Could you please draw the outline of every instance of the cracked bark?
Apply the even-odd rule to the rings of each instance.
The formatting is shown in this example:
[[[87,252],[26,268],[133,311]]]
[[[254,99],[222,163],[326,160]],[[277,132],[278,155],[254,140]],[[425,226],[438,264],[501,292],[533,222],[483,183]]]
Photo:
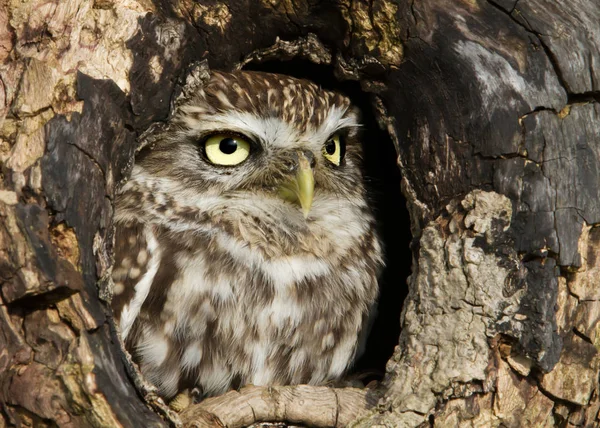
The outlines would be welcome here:
[[[218,0],[110,0],[57,2],[5,1],[0,9],[0,284],[0,426],[159,426],[208,423],[249,424],[259,419],[326,426],[352,424],[356,426],[599,426],[600,272],[600,87],[600,11],[594,1],[500,0],[471,2],[359,0],[337,2]],[[105,300],[109,298],[112,245],[112,201],[116,185],[130,170],[138,136],[152,123],[166,118],[178,82],[193,61],[207,60],[211,68],[227,69],[291,58],[321,65],[341,80],[355,80],[372,96],[374,113],[396,147],[404,194],[408,201],[413,237],[413,273],[401,320],[403,330],[383,383],[365,400],[366,391],[341,390],[332,396],[328,389],[247,389],[176,415],[163,404],[121,351]],[[346,419],[318,419],[320,405],[339,418],[343,408],[353,410]],[[249,406],[251,410],[232,423],[231,410]],[[306,403],[326,397],[312,408]]]

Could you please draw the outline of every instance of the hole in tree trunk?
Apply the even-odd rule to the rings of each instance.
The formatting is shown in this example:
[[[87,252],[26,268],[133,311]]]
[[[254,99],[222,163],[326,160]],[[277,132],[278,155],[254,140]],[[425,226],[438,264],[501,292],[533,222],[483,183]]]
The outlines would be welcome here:
[[[412,258],[410,247],[411,238],[409,213],[406,207],[406,201],[401,192],[401,175],[396,162],[397,154],[390,136],[378,126],[371,102],[372,95],[364,92],[357,81],[337,81],[330,67],[301,60],[294,59],[287,61],[268,61],[261,63],[249,63],[243,69],[289,75],[293,77],[311,80],[325,89],[341,92],[350,98],[362,111],[363,135],[366,174],[369,181],[369,187],[380,234],[384,244],[386,260],[386,267],[380,279],[380,294],[378,306],[378,314],[368,339],[365,352],[356,364],[353,371],[358,374],[369,372],[385,373],[385,364],[392,355],[400,335],[400,315],[405,298],[408,293],[407,277],[410,275]],[[374,377],[365,377],[366,382]]]
[[[318,84],[325,89],[337,91],[347,95],[362,112],[363,136],[366,175],[369,182],[370,196],[385,251],[386,266],[379,280],[380,292],[378,303],[378,315],[375,320],[366,344],[365,352],[352,369],[350,376],[356,374],[366,383],[371,380],[380,380],[385,372],[386,363],[392,355],[400,334],[400,316],[404,301],[408,293],[407,277],[411,274],[412,257],[410,247],[411,240],[409,212],[406,207],[406,201],[401,191],[401,174],[396,162],[397,154],[390,136],[379,128],[372,104],[372,95],[362,90],[358,81],[338,81],[329,66],[319,65],[301,60],[289,60],[247,64],[244,69],[289,75],[294,77],[308,79]]]

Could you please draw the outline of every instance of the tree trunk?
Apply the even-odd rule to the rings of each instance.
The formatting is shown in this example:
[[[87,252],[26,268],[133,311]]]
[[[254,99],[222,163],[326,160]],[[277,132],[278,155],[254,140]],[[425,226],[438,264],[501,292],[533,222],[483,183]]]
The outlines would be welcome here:
[[[179,83],[192,64],[205,59],[211,69],[230,69],[293,59],[319,64],[342,81],[355,80],[372,101],[368,106],[395,145],[403,184],[387,198],[406,198],[413,238],[412,270],[406,300],[394,302],[402,310],[400,342],[388,364],[384,381],[373,391],[342,390],[331,394],[321,389],[269,389],[269,399],[250,388],[233,395],[230,402],[250,406],[248,424],[262,419],[327,426],[354,418],[353,426],[599,426],[600,269],[600,9],[595,0],[364,1],[212,0],[3,0],[0,12],[0,159],[2,163],[0,191],[0,426],[217,426],[224,423],[228,403],[202,403],[178,415],[165,406],[124,355],[108,309],[113,238],[112,221],[114,190],[131,168],[137,138],[151,123],[165,119]],[[317,417],[303,397],[330,403],[331,419]],[[407,264],[409,260],[391,259],[388,264]],[[405,278],[397,277],[395,287],[403,287]]]

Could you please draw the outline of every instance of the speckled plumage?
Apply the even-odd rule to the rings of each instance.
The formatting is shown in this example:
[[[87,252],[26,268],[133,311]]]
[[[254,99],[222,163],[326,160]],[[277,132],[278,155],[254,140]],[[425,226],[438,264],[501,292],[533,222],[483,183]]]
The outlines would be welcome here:
[[[381,250],[361,171],[361,147],[357,131],[357,113],[346,97],[322,90],[310,82],[278,75],[252,72],[212,73],[208,83],[179,104],[169,123],[151,138],[153,142],[139,153],[131,178],[123,187],[117,199],[113,307],[127,347],[145,375],[168,399],[184,388],[199,387],[204,395],[216,395],[245,384],[265,385],[306,383],[319,384],[339,378],[355,361],[377,296],[377,277],[382,266]],[[294,171],[298,150],[314,155],[314,199],[308,217],[304,217],[300,207],[279,197],[276,190]],[[223,167],[210,163],[202,153],[203,136],[216,131],[235,131],[254,143],[249,157],[239,165]],[[342,135],[347,146],[344,162],[338,167],[323,158],[323,145],[334,132]]]

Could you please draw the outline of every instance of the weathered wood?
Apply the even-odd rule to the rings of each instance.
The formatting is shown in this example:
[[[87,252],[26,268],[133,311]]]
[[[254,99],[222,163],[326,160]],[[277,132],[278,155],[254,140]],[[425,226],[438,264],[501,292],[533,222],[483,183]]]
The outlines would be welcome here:
[[[112,200],[118,182],[128,175],[138,136],[152,123],[166,118],[180,81],[193,62],[206,60],[211,68],[260,67],[263,61],[293,60],[319,64],[341,80],[356,80],[374,103],[360,106],[371,110],[396,147],[413,237],[413,271],[404,308],[399,346],[389,362],[379,404],[356,421],[355,426],[481,425],[488,426],[598,426],[599,397],[600,245],[600,147],[599,114],[600,10],[594,0],[367,1],[132,0],[6,1],[0,3],[0,370],[0,425],[157,426],[179,423],[122,354],[104,299],[109,299],[112,252]],[[266,406],[265,415],[278,417],[277,408]],[[390,265],[408,262],[393,258]]]
[[[298,386],[268,387],[247,386],[238,391],[232,391],[221,396],[204,400],[201,404],[191,407],[182,413],[181,417],[185,427],[206,428],[216,426],[222,426],[230,428],[242,428],[258,422],[284,422],[324,428],[331,427],[345,427],[358,416],[376,405],[379,397],[376,391],[365,389],[348,388],[336,389],[325,387],[312,387],[305,385]]]
[[[1,130],[3,187],[2,209],[2,321],[0,393],[3,415],[9,425],[114,426],[162,426],[165,422],[142,402],[121,361],[118,339],[106,316],[107,311],[98,298],[97,280],[106,275],[110,267],[112,199],[115,185],[133,155],[135,135],[128,127],[128,101],[115,82],[96,80],[77,73],[86,72],[98,78],[109,77],[124,86],[128,85],[127,73],[120,66],[127,61],[127,52],[118,49],[135,31],[135,16],[126,6],[117,10],[92,9],[90,2],[11,2],[9,9],[3,8],[3,32],[0,38],[7,49],[2,68],[4,107]]]

